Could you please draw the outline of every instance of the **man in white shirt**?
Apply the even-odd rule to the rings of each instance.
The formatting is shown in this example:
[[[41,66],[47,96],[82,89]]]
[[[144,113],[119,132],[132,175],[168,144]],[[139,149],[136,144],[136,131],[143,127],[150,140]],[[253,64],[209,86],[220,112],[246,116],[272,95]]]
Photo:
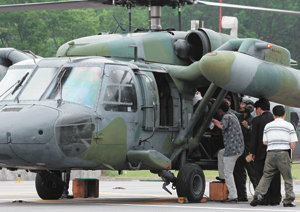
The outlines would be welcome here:
[[[252,206],[260,205],[263,201],[263,197],[267,192],[273,177],[278,170],[283,177],[285,184],[285,190],[286,196],[283,202],[283,207],[296,207],[292,202],[294,201],[295,197],[293,190],[293,183],[291,171],[291,159],[288,151],[293,151],[295,147],[298,140],[294,127],[292,124],[284,120],[286,116],[284,107],[280,105],[273,107],[273,114],[275,120],[267,124],[264,129],[263,140],[264,145],[267,145],[267,154],[265,162],[264,173],[258,185],[255,190],[254,200],[249,204]]]

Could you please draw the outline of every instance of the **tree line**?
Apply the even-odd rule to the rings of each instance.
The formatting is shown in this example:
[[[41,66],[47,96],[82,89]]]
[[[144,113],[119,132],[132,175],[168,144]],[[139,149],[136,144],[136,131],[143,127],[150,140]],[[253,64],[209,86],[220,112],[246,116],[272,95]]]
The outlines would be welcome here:
[[[121,31],[113,17],[114,16],[125,26],[128,22],[128,16],[126,8],[118,6],[106,9],[88,9],[76,10],[54,11],[38,11],[22,12],[0,13],[0,47],[11,47],[23,50],[30,50],[36,54],[44,57],[55,56],[57,50],[60,45],[70,40],[85,36],[94,35],[102,32],[115,33],[120,33]],[[239,22],[239,38],[255,38],[263,40],[285,47],[291,52],[292,58],[298,61],[300,68],[300,43],[299,39],[300,29],[300,17],[296,16],[257,11],[223,8],[222,13],[227,16],[234,16],[238,18]],[[202,5],[194,5],[182,7],[182,22],[183,30],[190,30],[190,20],[195,19],[204,21],[204,27],[218,31],[219,11],[219,7],[214,7]],[[249,1],[243,0],[223,0],[224,3],[229,3],[242,4],[254,6],[300,11],[300,1],[290,0],[264,0],[266,1],[256,0]],[[147,8],[136,7],[132,9],[132,29],[139,28],[148,28],[148,12]],[[178,29],[178,23],[177,10],[167,7],[163,7],[162,20],[162,24],[163,28],[173,28]],[[50,0],[0,0],[0,4],[23,3],[48,1]],[[229,30],[223,30],[224,33],[229,33]]]

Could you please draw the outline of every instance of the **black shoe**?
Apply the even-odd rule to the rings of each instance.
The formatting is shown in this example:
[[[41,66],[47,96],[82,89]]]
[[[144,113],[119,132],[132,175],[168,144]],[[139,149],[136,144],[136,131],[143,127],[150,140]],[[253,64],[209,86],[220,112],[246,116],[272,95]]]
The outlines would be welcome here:
[[[216,177],[216,179],[223,183],[225,183],[225,179],[219,178],[221,177]]]
[[[250,202],[251,207],[252,206],[263,205],[263,201],[262,200],[254,199]]]
[[[271,206],[275,206],[280,205],[280,202],[271,202],[270,204]]]
[[[228,198],[224,200],[221,202],[228,203],[236,203],[239,201],[237,200],[239,199],[235,198],[230,199]]]
[[[283,203],[283,207],[296,207],[296,205],[292,203]]]
[[[239,197],[238,200],[240,202],[248,202],[248,201],[247,197]]]

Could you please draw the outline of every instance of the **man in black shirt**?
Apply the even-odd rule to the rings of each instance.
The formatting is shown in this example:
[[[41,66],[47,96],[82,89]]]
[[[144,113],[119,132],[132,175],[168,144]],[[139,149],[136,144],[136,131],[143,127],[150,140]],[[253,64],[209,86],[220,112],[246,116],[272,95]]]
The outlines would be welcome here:
[[[254,102],[253,102],[249,99],[243,98],[240,104],[240,109],[239,113],[240,113],[239,119],[244,139],[245,149],[244,153],[240,156],[236,162],[235,168],[234,171],[234,178],[236,185],[238,196],[238,201],[248,201],[247,195],[246,182],[247,178],[247,172],[253,186],[255,190],[255,186],[256,187],[258,183],[256,179],[253,161],[248,163],[245,158],[249,154],[250,150],[250,141],[252,122],[253,117],[251,113],[254,109]]]
[[[266,156],[266,147],[263,143],[263,133],[265,125],[270,122],[274,120],[273,115],[270,111],[270,102],[266,99],[262,98],[255,102],[256,113],[257,115],[252,121],[251,139],[250,146],[250,152],[254,161],[254,166],[256,178],[257,182],[259,182],[263,174],[264,167]],[[267,193],[264,199],[265,200],[264,205],[279,205],[281,201],[281,192],[280,173],[278,172],[274,177]]]

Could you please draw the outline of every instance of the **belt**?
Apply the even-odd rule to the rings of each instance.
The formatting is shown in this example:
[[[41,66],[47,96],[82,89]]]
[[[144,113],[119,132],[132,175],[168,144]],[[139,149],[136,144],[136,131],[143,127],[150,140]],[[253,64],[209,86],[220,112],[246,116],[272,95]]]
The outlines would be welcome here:
[[[289,152],[291,150],[269,150],[266,152],[280,152],[284,151]]]

